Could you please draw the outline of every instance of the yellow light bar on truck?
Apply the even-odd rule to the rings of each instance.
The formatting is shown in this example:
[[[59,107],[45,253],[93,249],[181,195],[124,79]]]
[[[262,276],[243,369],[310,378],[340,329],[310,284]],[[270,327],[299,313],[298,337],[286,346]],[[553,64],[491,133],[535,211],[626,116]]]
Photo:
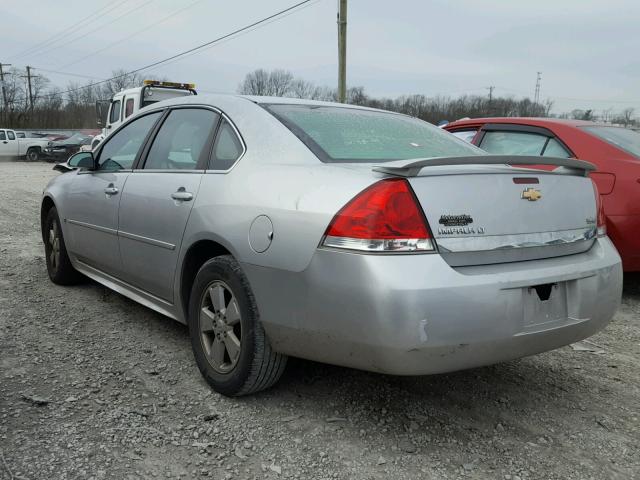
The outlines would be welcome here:
[[[170,82],[164,81],[148,80],[144,80],[143,83],[144,86],[155,86],[162,87],[179,88],[193,90],[195,89],[195,83],[186,83]]]

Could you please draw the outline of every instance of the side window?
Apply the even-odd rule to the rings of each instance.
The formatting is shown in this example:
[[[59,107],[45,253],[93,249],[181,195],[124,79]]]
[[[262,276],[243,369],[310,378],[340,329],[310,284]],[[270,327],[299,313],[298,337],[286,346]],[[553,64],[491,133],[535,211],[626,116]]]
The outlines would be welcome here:
[[[0,139],[1,141],[5,141],[6,140],[6,136],[5,131],[1,130],[0,131]]]
[[[480,148],[490,153],[495,154],[526,155],[530,155],[537,156],[541,154],[546,143],[548,137],[539,134],[509,131],[487,131],[481,141]]]
[[[24,132],[15,133],[17,134],[15,135],[19,138],[26,138],[26,134]]]
[[[226,170],[230,169],[243,152],[243,148],[238,136],[230,124],[224,119],[218,132],[213,151],[212,157],[210,161],[209,169],[214,170]]]
[[[134,105],[134,99],[129,97],[126,101],[125,106],[125,118],[127,118],[133,113]]]
[[[170,112],[156,136],[147,156],[144,169],[179,170],[191,170],[196,169],[212,131],[219,119],[219,115],[211,110],[191,108],[189,109],[176,109]]]
[[[123,128],[109,137],[99,154],[98,161],[98,170],[114,170],[131,169],[134,161],[147,135],[163,112],[155,112],[134,120]]]
[[[543,153],[543,156],[547,156],[563,158],[568,158],[572,157],[572,154],[566,150],[564,146],[557,140],[553,138],[550,138]]]
[[[118,100],[112,103],[112,106],[109,120],[111,124],[112,123],[118,122],[120,119],[121,102],[122,101]]]
[[[7,135],[9,140],[15,140],[15,135],[13,131],[7,131]]]
[[[478,130],[476,129],[472,129],[474,130],[460,130],[451,132],[453,135],[469,143],[471,143],[476,134]]]

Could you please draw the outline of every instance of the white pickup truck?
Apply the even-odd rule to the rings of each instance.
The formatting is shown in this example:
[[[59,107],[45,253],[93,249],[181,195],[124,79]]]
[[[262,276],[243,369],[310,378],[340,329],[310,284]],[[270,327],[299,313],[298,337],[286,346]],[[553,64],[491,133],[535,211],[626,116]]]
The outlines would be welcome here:
[[[40,158],[42,150],[48,143],[48,139],[26,138],[18,138],[14,130],[4,129],[0,128],[0,160],[11,158],[25,158],[29,161],[36,161]]]

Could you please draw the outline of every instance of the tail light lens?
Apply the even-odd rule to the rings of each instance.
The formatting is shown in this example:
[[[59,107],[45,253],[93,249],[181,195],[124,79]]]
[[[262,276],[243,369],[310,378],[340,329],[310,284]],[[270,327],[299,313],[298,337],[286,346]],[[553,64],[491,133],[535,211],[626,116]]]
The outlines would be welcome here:
[[[600,237],[606,236],[606,221],[602,199],[599,193],[598,188],[596,184],[592,178],[592,183],[594,191],[596,202],[596,214],[597,232],[597,236]]]
[[[405,179],[386,179],[373,184],[355,197],[336,214],[326,231],[323,246],[371,252],[425,252],[434,251],[434,245],[427,222],[413,192]]]

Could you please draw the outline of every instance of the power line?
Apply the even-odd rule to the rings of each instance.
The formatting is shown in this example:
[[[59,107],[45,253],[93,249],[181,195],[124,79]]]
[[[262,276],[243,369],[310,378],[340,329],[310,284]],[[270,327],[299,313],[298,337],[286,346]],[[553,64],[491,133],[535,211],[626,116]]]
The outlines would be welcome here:
[[[49,95],[44,95],[43,98],[56,95],[60,95],[99,85],[104,83],[131,75],[168,62],[194,52],[200,51],[206,47],[211,46],[231,37],[281,16],[301,6],[311,2],[313,0],[304,0],[289,7],[279,11],[262,19],[228,33],[217,38],[166,58],[116,76],[97,82],[92,83],[81,87],[75,88]]]
[[[299,8],[288,12],[275,18],[273,18],[263,23],[245,30],[237,34],[208,46],[201,49],[165,63],[161,66],[166,66],[185,59],[191,56],[196,55],[232,40],[243,35],[245,35],[270,24],[281,20],[289,16],[297,13],[323,0],[311,0],[310,2]],[[157,72],[159,69],[154,69],[147,72],[150,73]]]
[[[77,37],[75,37],[61,44],[59,44],[48,49],[47,48],[37,53],[30,55],[37,57],[75,42],[84,38],[107,26],[112,24],[125,17],[141,9],[154,1],[155,0],[147,0],[147,1],[130,10],[91,30]]]
[[[82,78],[93,80],[105,80],[102,78],[94,76],[90,76],[79,74],[59,71],[47,69],[39,67],[38,66],[37,70],[50,73],[67,76]],[[36,67],[31,67],[34,68]]]
[[[195,2],[175,11],[159,20],[123,38],[89,54],[81,57],[75,61],[65,64],[60,68],[67,68],[95,55],[111,48],[116,45],[123,43],[123,42],[160,24],[190,8],[203,1],[204,0],[196,0]]]
[[[83,28],[100,18],[99,15],[103,15],[112,11],[127,1],[128,0],[122,0],[114,5],[108,4],[93,12],[89,15],[75,22],[70,26],[38,43],[10,57],[11,59],[23,56],[29,56],[42,47],[47,47],[53,43],[57,42],[69,32],[78,27],[78,24],[81,24]]]

